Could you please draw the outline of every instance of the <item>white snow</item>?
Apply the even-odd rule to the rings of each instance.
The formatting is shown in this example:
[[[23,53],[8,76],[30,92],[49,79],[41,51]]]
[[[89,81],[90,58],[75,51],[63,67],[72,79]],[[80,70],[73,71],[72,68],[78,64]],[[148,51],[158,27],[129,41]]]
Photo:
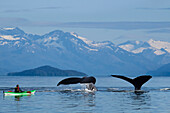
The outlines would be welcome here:
[[[4,38],[2,39],[11,40],[19,40],[20,38],[19,37],[15,38],[13,36],[9,35],[0,35],[0,37]]]
[[[5,30],[12,30],[16,28],[14,28],[2,28]]]
[[[105,46],[108,48],[112,50],[114,49],[109,46]]]
[[[126,44],[128,45],[124,45],[118,46],[121,48],[125,50],[130,52],[131,51],[134,49],[134,45],[130,44]]]
[[[62,48],[63,48],[65,47],[61,44],[63,43],[50,42],[52,43],[49,43],[43,44],[48,47],[49,46],[57,47]]]
[[[70,34],[72,34],[72,35],[86,43],[89,47],[85,46],[84,47],[90,51],[99,51],[99,50],[95,48],[97,47],[98,48],[99,47],[104,46],[109,43],[107,42],[102,43],[104,42],[99,43],[101,42],[97,43],[94,43],[94,42],[83,37],[79,36],[75,33],[74,32]],[[77,40],[73,39],[71,40],[76,44],[77,44]],[[82,51],[82,48],[81,49]]]
[[[71,31],[71,35],[75,36],[76,38],[80,39],[85,42],[85,43],[89,45],[90,44],[93,42],[83,37],[78,36],[76,33],[72,32]]]
[[[136,41],[136,44],[140,44],[140,41]]]
[[[78,49],[82,50],[84,49],[80,48]]]
[[[96,47],[100,47],[105,46],[109,43],[107,42],[100,42],[96,43],[92,43],[91,45]]]
[[[85,38],[78,36],[78,38],[82,40],[87,44],[91,44],[93,42],[90,40],[88,40]]]
[[[157,55],[161,55],[166,53],[165,52],[160,50],[156,50],[154,53]]]
[[[3,42],[1,43],[0,41],[0,45],[4,45],[9,43],[7,42]]]
[[[147,49],[151,49],[154,50],[154,54],[159,55],[165,54],[167,52],[162,51],[159,49],[153,47],[143,48],[145,47],[141,47],[136,49],[130,52],[132,52],[138,54],[136,53],[141,53],[145,50]]]
[[[119,48],[118,48],[114,51],[117,52],[119,51]]]
[[[24,38],[22,38],[22,40],[27,40]]]
[[[0,37],[0,40],[4,40],[5,39]]]
[[[100,51],[97,49],[93,49],[86,46],[84,47],[86,48],[90,51]]]
[[[147,42],[153,47],[159,49],[163,48],[164,49],[169,52],[167,53],[170,53],[170,43],[168,42],[160,41],[156,41],[152,39],[151,39]]]
[[[144,52],[142,51],[148,48],[146,48],[140,47],[142,48],[138,48],[132,51],[134,53],[139,53]]]
[[[17,45],[21,42],[17,41],[13,44],[16,45]]]
[[[168,42],[160,41],[156,41],[152,39],[151,39],[148,41],[146,42],[151,46],[149,47],[145,47],[141,45],[138,45],[142,42],[138,41],[135,41],[136,44],[131,44],[133,43],[122,45],[119,46],[119,47],[125,50],[130,52],[134,53],[138,54],[136,53],[140,53],[147,49],[151,49],[154,50],[154,54],[159,55],[165,54],[166,52],[161,50],[162,48],[168,52],[169,54],[170,52],[170,43]]]
[[[49,40],[54,40],[55,41],[59,39],[58,37],[49,37]]]
[[[84,47],[90,50],[91,51],[98,51],[98,49],[92,49],[94,46],[94,48],[98,47],[96,48],[100,47],[103,47],[107,45],[109,43],[107,42],[97,42],[97,43],[93,41],[87,39],[83,37],[77,35],[76,33],[72,32],[71,33],[72,35],[86,43],[89,47]],[[74,42],[75,44],[78,42]],[[92,48],[88,48],[91,47],[92,47]],[[74,41],[76,41],[75,39]],[[112,49],[112,48],[111,47],[111,49]]]
[[[49,37],[47,38],[38,40],[38,42],[42,42],[42,40],[45,44],[47,42],[50,43],[51,41],[55,41],[58,40],[58,37]]]
[[[78,44],[78,40],[77,40],[73,38],[70,40],[75,44],[77,45]]]

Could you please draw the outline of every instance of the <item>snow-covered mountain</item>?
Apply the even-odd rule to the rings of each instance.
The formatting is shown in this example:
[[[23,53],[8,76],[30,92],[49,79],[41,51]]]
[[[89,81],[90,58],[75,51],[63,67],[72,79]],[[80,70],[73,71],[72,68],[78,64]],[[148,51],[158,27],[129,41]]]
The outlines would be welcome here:
[[[118,45],[118,47],[122,48],[123,49],[133,53],[136,54],[140,55],[151,61],[155,62],[155,63],[159,64],[159,66],[163,65],[164,64],[170,63],[170,44],[169,42],[161,41],[156,41],[152,39],[148,40],[150,41],[128,41],[124,43]]]
[[[153,70],[159,67],[159,65],[165,64],[165,63],[170,61],[169,50],[168,42],[161,42],[151,40],[147,42],[131,41],[121,44],[117,46],[109,41],[98,42],[92,41],[80,36],[75,33],[64,32],[60,30],[56,30],[51,32],[44,35],[35,35],[26,33],[18,28],[2,28],[0,31],[0,72],[4,72],[4,70],[8,70],[8,72],[17,71],[21,71],[27,69],[33,68],[44,65],[51,65],[51,66],[63,69],[69,69],[76,70],[90,74],[102,75],[103,74],[143,74],[148,71]],[[154,52],[159,50],[162,52]],[[152,56],[154,56],[154,59],[151,59]],[[151,50],[153,52],[147,52]]]
[[[156,41],[152,39],[150,39],[150,40],[146,42],[140,41],[128,41],[124,43],[118,45],[119,47],[130,52],[134,53],[138,54],[136,53],[141,53],[145,51],[146,50],[151,50],[155,53],[154,54],[158,55],[162,55],[168,53],[170,53],[170,43],[168,42],[160,41]]]

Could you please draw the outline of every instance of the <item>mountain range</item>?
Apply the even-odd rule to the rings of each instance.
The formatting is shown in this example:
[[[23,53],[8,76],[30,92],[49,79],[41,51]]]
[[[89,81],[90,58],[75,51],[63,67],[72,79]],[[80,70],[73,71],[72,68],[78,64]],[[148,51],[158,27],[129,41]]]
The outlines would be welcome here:
[[[149,74],[153,76],[170,76],[170,63],[166,64],[162,66],[155,70],[147,72],[147,74]]]
[[[5,74],[9,72],[16,72],[41,66],[45,65],[49,65],[55,67],[66,70],[77,70],[81,72],[87,73],[88,75],[92,74],[96,75],[119,74],[126,74],[130,75],[145,74],[146,72],[154,70],[165,64],[170,63],[170,43],[168,42],[151,40],[147,41],[129,41],[116,45],[110,41],[104,41],[100,42],[92,41],[80,36],[75,33],[65,32],[60,30],[56,30],[43,35],[38,35],[26,33],[22,30],[18,28],[1,28],[0,31],[0,75]]]

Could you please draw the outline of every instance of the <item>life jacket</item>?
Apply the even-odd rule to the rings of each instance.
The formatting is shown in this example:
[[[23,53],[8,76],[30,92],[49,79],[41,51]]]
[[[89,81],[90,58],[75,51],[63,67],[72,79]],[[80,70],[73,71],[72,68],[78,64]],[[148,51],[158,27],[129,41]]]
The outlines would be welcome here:
[[[20,92],[20,88],[19,87],[15,87],[15,92]]]

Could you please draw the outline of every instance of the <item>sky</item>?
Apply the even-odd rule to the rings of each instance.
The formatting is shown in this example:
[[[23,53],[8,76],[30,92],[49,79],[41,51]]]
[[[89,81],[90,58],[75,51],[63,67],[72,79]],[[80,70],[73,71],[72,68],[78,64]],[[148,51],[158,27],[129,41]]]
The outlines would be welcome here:
[[[84,37],[90,40],[99,41],[111,41],[116,44],[118,44],[130,40],[134,40],[147,41],[150,39],[166,41],[170,42],[170,0],[0,0],[0,28],[9,27],[18,27],[28,33],[43,35],[54,30],[62,30],[65,32],[76,32],[80,36]]]

